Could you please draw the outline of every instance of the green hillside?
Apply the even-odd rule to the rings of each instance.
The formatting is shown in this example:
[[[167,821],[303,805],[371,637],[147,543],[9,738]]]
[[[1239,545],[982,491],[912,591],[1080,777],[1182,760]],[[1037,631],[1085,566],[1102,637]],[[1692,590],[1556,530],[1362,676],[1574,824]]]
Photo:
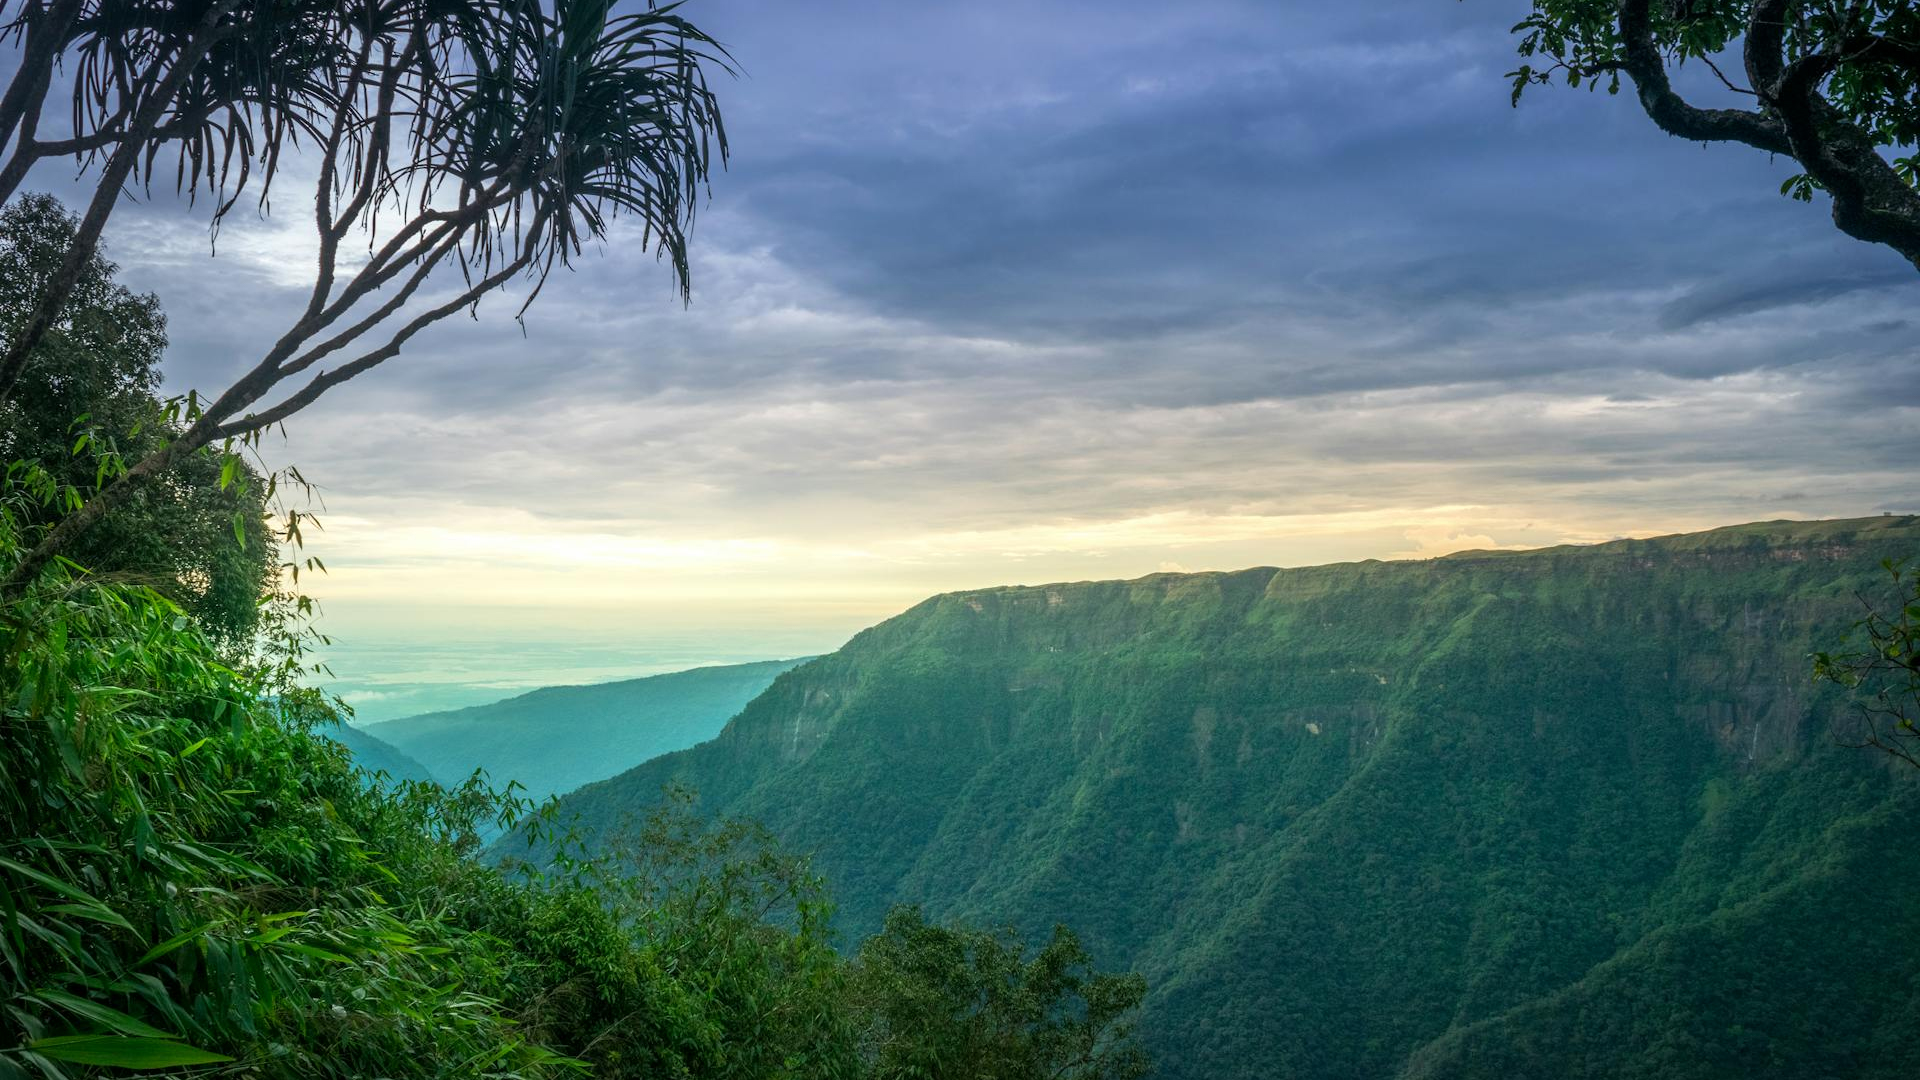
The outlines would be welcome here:
[[[778,678],[713,740],[585,788],[564,802],[592,830],[610,830],[676,780],[699,790],[706,810],[757,816],[826,873],[846,932],[870,933],[892,902],[922,902],[933,914],[1012,923],[1034,937],[1058,920],[1075,926],[1103,966],[1140,968],[1153,988],[1144,1025],[1164,1077],[1907,1077],[1920,1035],[1920,954],[1904,936],[1920,912],[1919,777],[1833,743],[1826,722],[1838,703],[1808,681],[1808,652],[1836,640],[1859,611],[1856,591],[1886,591],[1881,559],[1920,555],[1920,518],[1752,525],[1693,535],[1536,551],[989,590],[939,596]]]
[[[345,746],[351,754],[356,765],[370,772],[383,773],[396,780],[426,781],[433,778],[424,765],[391,745],[361,728],[345,723],[339,723],[323,729],[325,736]]]
[[[370,725],[364,730],[422,764],[434,779],[453,786],[482,768],[497,785],[517,780],[535,800],[573,790],[589,782],[604,779],[657,756],[711,739],[736,712],[800,659],[702,667],[658,676],[591,685],[547,687],[491,704],[415,716]]]

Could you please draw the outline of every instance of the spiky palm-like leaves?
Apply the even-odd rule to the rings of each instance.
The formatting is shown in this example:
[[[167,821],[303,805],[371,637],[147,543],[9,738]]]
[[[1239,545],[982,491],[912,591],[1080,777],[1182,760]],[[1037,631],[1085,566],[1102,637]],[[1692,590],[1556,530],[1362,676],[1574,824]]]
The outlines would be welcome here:
[[[524,275],[533,297],[549,275],[624,214],[639,218],[642,240],[667,260],[683,300],[688,294],[687,233],[714,163],[726,159],[726,138],[706,69],[728,67],[725,52],[670,5],[619,14],[609,0],[356,0],[350,3],[207,0],[196,5],[96,2],[61,31],[81,73],[74,83],[74,125],[107,140],[81,151],[100,163],[100,190],[84,216],[69,262],[84,266],[128,176],[154,177],[155,154],[174,140],[182,143],[174,181],[184,190],[217,192],[216,220],[252,182],[265,193],[290,149],[301,148],[318,164],[314,193],[318,264],[307,307],[255,366],[208,404],[175,442],[141,462],[48,534],[0,584],[0,596],[16,597],[123,494],[212,443],[248,437],[297,413],[333,387],[395,357],[415,334]],[[72,281],[56,274],[35,314],[0,354],[0,399],[4,397],[63,303]],[[25,5],[12,33],[30,62],[61,11],[58,3]],[[15,154],[34,152],[38,111],[24,112],[8,130],[0,107],[0,129],[13,131]],[[348,266],[341,245],[364,236],[367,254]],[[109,24],[127,30],[132,43],[106,43]],[[457,285],[435,289],[456,270]]]

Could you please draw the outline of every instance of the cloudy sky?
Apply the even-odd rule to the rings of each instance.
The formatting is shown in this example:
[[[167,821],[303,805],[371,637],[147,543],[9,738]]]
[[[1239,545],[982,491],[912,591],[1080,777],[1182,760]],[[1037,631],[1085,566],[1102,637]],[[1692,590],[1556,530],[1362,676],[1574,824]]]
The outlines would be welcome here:
[[[746,73],[720,87],[736,154],[697,223],[692,307],[675,302],[666,272],[625,233],[549,285],[520,328],[511,299],[435,329],[399,360],[327,397],[270,450],[325,486],[326,532],[312,545],[332,569],[316,586],[336,634],[389,646],[473,639],[728,642],[728,656],[813,651],[941,589],[1439,553],[1467,547],[1594,541],[1758,520],[1920,510],[1920,397],[1913,316],[1920,280],[1899,258],[1835,233],[1824,211],[1779,196],[1788,165],[1736,147],[1700,147],[1659,135],[1628,98],[1558,89],[1508,107],[1514,0],[969,2],[693,0],[683,10],[730,46]],[[130,284],[158,292],[172,319],[171,384],[212,388],[256,359],[302,295],[305,212],[290,187],[267,218],[229,221],[212,258],[202,216],[161,201],[122,212],[108,238]]]

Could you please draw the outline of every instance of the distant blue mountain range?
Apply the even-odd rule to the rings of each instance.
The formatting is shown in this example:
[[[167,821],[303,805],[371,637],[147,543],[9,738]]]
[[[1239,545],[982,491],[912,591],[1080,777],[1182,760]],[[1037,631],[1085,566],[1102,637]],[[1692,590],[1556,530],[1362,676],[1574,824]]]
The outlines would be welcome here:
[[[592,685],[547,687],[491,704],[425,714],[355,728],[344,725],[336,735],[366,767],[383,769],[395,776],[456,784],[482,769],[496,788],[516,780],[532,798],[544,799],[617,774],[662,754],[690,747],[714,737],[728,720],[783,672],[803,662],[804,658],[696,668],[673,673]]]

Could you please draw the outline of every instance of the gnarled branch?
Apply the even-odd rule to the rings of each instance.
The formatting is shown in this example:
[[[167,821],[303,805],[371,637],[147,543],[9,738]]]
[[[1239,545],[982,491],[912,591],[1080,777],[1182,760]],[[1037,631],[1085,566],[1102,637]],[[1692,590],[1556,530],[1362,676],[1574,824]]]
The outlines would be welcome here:
[[[1664,132],[1694,141],[1734,141],[1773,153],[1788,154],[1792,151],[1782,124],[1763,113],[1731,109],[1702,109],[1687,102],[1673,88],[1653,32],[1651,5],[1658,0],[1621,0],[1618,19],[1624,57],[1620,68],[1630,76],[1644,111]]]
[[[1868,62],[1914,65],[1920,54],[1914,46],[1868,34],[1848,35],[1834,47],[1787,60],[1787,34],[1794,0],[1756,0],[1749,14],[1742,60],[1761,108],[1755,111],[1698,107],[1685,100],[1672,86],[1655,32],[1653,0],[1620,0],[1617,17],[1623,60],[1619,67],[1630,76],[1644,111],[1664,132],[1702,142],[1735,142],[1794,159],[1832,198],[1834,223],[1851,237],[1891,247],[1920,269],[1920,198],[1881,154],[1873,135],[1844,117],[1822,96],[1821,87],[1843,63]]]

